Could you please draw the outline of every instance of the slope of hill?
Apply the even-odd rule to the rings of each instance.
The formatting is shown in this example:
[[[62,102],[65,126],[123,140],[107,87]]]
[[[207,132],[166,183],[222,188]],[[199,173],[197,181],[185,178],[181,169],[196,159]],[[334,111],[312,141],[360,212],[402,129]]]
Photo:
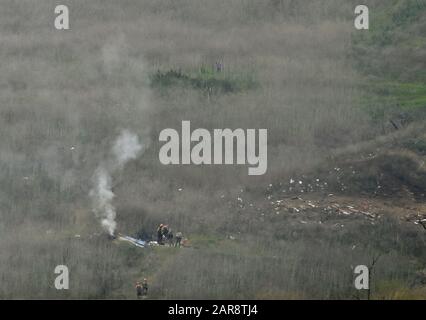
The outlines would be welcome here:
[[[425,216],[425,170],[426,142],[424,116],[426,92],[424,82],[426,6],[422,0],[369,0],[371,31],[359,33],[353,30],[353,3],[334,0],[301,2],[292,0],[249,1],[233,0],[142,0],[69,1],[72,12],[72,31],[58,33],[52,26],[52,1],[6,0],[0,4],[1,36],[5,49],[1,51],[0,108],[0,237],[0,298],[134,298],[134,281],[147,277],[150,283],[149,298],[305,298],[364,299],[367,294],[353,288],[353,267],[377,260],[371,298],[426,298],[426,278],[425,231],[421,224]],[[221,167],[163,166],[158,161],[158,133],[165,128],[179,128],[181,120],[189,120],[195,128],[268,128],[268,173],[262,177],[248,177],[244,166]],[[92,210],[89,193],[93,186],[93,175],[100,164],[107,162],[114,139],[123,128],[137,133],[146,149],[143,155],[112,175],[113,204],[117,210],[117,230],[124,234],[154,238],[157,225],[165,222],[188,237],[190,245],[184,248],[158,247],[140,248],[107,238]],[[70,290],[57,291],[53,286],[55,265],[66,264],[71,271]],[[217,62],[224,64],[221,73],[214,69]]]

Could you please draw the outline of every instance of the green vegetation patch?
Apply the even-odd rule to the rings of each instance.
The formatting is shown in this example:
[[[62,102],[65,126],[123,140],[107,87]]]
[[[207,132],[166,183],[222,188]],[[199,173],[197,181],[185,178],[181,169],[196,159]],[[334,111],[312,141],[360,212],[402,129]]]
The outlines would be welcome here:
[[[369,32],[365,32],[357,33],[354,39],[357,44],[362,43],[377,46],[384,46],[391,45],[395,40],[398,33],[398,29],[403,29],[416,22],[426,9],[426,1],[422,0],[392,0],[394,1],[384,2],[382,6],[377,7],[370,11],[370,19],[371,23]]]
[[[157,88],[179,87],[188,88],[214,93],[235,93],[256,88],[258,85],[253,74],[242,74],[226,72],[217,72],[212,69],[214,68],[201,68],[197,73],[186,73],[180,70],[171,69],[167,71],[158,71],[150,77],[152,87]]]
[[[361,105],[365,107],[375,120],[387,118],[403,112],[409,114],[414,119],[425,113],[426,101],[426,74],[423,61],[419,59],[426,47],[426,35],[422,31],[426,26],[426,0],[391,0],[376,3],[378,5],[370,7],[370,29],[366,32],[354,32],[353,37],[353,56],[356,69],[362,74],[367,77],[365,82],[361,86],[365,93],[361,100]]]
[[[360,100],[360,103],[365,110],[376,120],[383,120],[386,116],[390,116],[401,113],[413,114],[420,116],[426,112],[426,83],[405,83],[394,81],[385,81],[368,81],[363,87],[365,94]]]

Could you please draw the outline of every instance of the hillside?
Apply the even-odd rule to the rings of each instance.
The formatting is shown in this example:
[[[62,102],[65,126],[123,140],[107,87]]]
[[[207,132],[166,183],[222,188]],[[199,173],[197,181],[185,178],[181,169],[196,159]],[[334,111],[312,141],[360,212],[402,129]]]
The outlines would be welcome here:
[[[0,261],[0,298],[135,299],[134,282],[147,277],[150,284],[149,299],[366,299],[367,294],[353,288],[354,267],[363,264],[370,266],[375,260],[371,299],[426,299],[426,231],[422,220],[426,219],[426,132],[425,127],[426,93],[426,2],[418,0],[367,0],[370,11],[370,31],[357,32],[353,27],[353,1],[312,1],[272,0],[257,2],[242,0],[120,0],[70,0],[71,30],[57,32],[52,26],[53,1],[5,0],[0,3],[1,36],[3,44],[0,85]],[[264,176],[247,176],[247,166],[163,166],[159,161],[159,133],[165,128],[180,128],[182,120],[190,120],[193,128],[268,128],[268,170]],[[140,248],[107,236],[94,212],[93,199],[99,168],[108,168],[106,201],[116,212],[117,233],[156,241],[156,227],[164,222],[189,239],[186,247],[155,246]],[[111,159],[115,142],[125,129],[138,136],[141,152],[126,159],[125,165],[116,166]],[[70,269],[70,290],[57,290],[53,287],[55,265],[64,264]]]

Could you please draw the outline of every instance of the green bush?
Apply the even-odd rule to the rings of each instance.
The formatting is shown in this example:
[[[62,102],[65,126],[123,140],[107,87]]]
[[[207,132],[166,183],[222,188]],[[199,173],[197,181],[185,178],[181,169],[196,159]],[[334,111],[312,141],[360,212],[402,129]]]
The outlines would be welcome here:
[[[167,71],[158,71],[150,77],[151,81],[151,86],[155,88],[164,88],[178,86],[200,90],[204,92],[217,93],[234,93],[255,88],[257,84],[253,77],[249,75],[244,76],[240,75],[233,75],[222,72],[216,72],[202,67],[198,73],[194,74],[184,73],[183,71],[171,69]]]

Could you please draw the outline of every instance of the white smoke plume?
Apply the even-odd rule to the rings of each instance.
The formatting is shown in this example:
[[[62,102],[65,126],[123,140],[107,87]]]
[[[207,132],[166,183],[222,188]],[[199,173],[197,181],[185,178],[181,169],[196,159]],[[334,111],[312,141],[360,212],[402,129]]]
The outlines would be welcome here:
[[[120,168],[125,165],[128,161],[136,158],[142,149],[142,147],[139,142],[138,136],[134,134],[127,130],[123,130],[120,135],[117,139],[112,149],[118,168]]]
[[[119,170],[121,170],[128,161],[136,158],[141,152],[143,148],[139,141],[138,136],[127,130],[123,130],[115,142],[112,148],[112,158],[108,160],[108,165],[100,165],[97,169],[94,175],[94,185],[89,194],[93,203],[93,210],[96,216],[100,219],[102,227],[109,235],[113,236],[116,228],[116,210],[112,202],[114,197],[114,194],[112,190],[112,175]]]

